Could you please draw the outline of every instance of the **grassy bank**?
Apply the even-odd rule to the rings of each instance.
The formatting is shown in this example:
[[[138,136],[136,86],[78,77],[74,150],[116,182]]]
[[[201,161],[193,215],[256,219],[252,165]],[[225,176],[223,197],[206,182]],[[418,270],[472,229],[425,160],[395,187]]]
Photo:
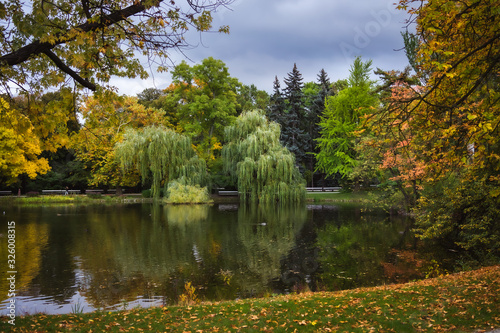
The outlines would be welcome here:
[[[270,298],[233,301],[182,306],[162,307],[112,312],[98,312],[86,314],[25,316],[16,318],[16,326],[12,327],[6,326],[7,317],[1,317],[2,332],[10,328],[14,332],[55,332],[59,331],[112,332],[138,332],[142,331],[163,332],[448,332],[476,332],[500,327],[500,265],[474,271],[406,284],[357,289],[349,291],[297,294]]]
[[[9,197],[0,197],[0,203],[9,203],[25,205],[30,205],[67,204],[82,204],[105,203],[116,203],[139,202],[150,202],[153,200],[139,196],[125,196],[103,195],[94,195],[46,195],[27,197],[17,197],[13,196]]]
[[[361,191],[357,192],[308,192],[306,195],[306,200],[310,202],[336,202],[334,201],[341,202],[368,202],[372,200],[372,196],[369,194],[374,192],[372,191]]]
[[[93,194],[91,195],[42,195],[29,197],[23,196],[19,197],[15,196],[10,196],[0,197],[0,203],[10,203],[30,205],[43,204],[80,204],[103,203],[145,202],[152,202],[153,198],[146,198],[139,195],[126,195],[122,196]],[[361,191],[359,192],[308,192],[305,199],[309,202],[370,202],[373,197],[369,194],[374,192]],[[222,196],[212,195],[211,199],[215,203],[239,203],[238,196]]]

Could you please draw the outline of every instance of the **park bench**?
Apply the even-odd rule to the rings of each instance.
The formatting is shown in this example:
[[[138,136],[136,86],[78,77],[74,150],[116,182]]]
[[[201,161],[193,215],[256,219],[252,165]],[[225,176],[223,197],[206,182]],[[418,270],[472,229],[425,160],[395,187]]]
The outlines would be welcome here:
[[[233,191],[219,190],[218,193],[219,196],[238,196],[238,191]]]
[[[103,190],[101,189],[86,189],[85,192],[85,194],[102,194],[103,192]]]
[[[335,192],[340,191],[341,187],[306,187],[307,192]]]
[[[48,194],[46,195],[55,194],[60,194],[62,195],[66,193],[66,190],[42,190],[42,194]],[[68,194],[79,194],[80,192],[80,190],[67,190]]]
[[[0,195],[12,195],[12,191],[0,191]]]

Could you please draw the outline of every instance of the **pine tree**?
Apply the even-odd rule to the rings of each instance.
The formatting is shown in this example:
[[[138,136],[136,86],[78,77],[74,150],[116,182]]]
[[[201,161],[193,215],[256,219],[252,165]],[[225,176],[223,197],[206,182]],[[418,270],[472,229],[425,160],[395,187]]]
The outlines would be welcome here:
[[[302,172],[306,161],[306,152],[310,150],[308,144],[308,137],[306,121],[306,114],[303,90],[304,85],[303,82],[302,75],[298,70],[295,63],[293,69],[284,80],[286,85],[284,92],[286,106],[283,121],[279,123],[282,125],[281,142],[295,155],[297,164]]]
[[[282,125],[282,120],[285,109],[285,103],[283,95],[281,90],[279,78],[276,75],[273,85],[273,93],[270,98],[270,102],[267,111],[267,115],[270,120]]]
[[[315,154],[310,154],[307,158],[307,168],[311,175],[311,186],[314,186],[314,174],[316,167],[316,160],[315,156],[320,150],[316,147],[317,139],[322,135],[320,134],[321,128],[319,124],[321,121],[321,116],[325,109],[325,99],[330,96],[333,96],[334,92],[331,88],[331,83],[325,70],[322,68],[317,77],[317,82],[314,83],[315,87],[314,95],[310,96],[308,100],[307,107],[308,112],[307,114],[308,136],[309,142],[308,146],[310,152]]]

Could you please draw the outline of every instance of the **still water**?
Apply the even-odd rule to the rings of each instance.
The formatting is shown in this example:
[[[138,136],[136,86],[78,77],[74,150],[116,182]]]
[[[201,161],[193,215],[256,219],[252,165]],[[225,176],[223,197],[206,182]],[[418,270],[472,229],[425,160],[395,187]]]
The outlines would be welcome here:
[[[143,204],[124,204],[107,206],[2,207],[0,234],[0,272],[7,272],[7,221],[15,221],[16,239],[16,302],[18,315],[43,312],[49,314],[144,307],[178,303],[180,299],[209,300],[235,299],[309,290],[335,290],[397,282],[421,277],[426,268],[426,262],[415,250],[415,245],[409,232],[411,220],[353,205],[306,205],[290,208],[269,207],[226,204],[183,206]],[[6,314],[8,281],[2,277],[0,284],[0,314]],[[188,283],[196,289],[191,293],[185,290]]]

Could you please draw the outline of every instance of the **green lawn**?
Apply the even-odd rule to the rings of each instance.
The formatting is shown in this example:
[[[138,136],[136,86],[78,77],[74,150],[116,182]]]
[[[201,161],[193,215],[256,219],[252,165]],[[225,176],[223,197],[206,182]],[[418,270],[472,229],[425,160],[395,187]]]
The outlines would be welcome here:
[[[149,202],[153,200],[149,198],[144,198],[141,196],[122,196],[108,195],[94,194],[92,195],[43,195],[28,197],[17,197],[13,196],[5,197],[0,197],[0,203],[7,204],[17,204],[29,206],[32,205],[65,205],[76,204],[111,203],[138,202]]]
[[[337,201],[358,202],[362,202],[371,200],[370,192],[366,191],[359,191],[357,192],[308,192],[306,195],[306,200],[311,201]]]
[[[152,201],[152,199],[144,198],[140,196],[125,196],[103,195],[44,195],[28,197],[19,197],[12,196],[4,197],[0,197],[0,202],[10,202],[18,204],[24,204],[28,205],[35,204],[74,204],[97,203],[104,203],[138,201]],[[374,191],[361,191],[357,192],[308,192],[306,195],[306,201],[325,202],[333,202],[337,201],[346,202],[369,202],[373,198],[369,195]],[[215,203],[235,203],[239,202],[238,197],[230,196],[214,196]]]
[[[16,326],[8,326],[6,317],[0,318],[0,331],[27,332],[137,332],[145,331],[158,332],[476,332],[500,327],[500,265],[474,271],[445,276],[439,278],[399,285],[392,285],[337,292],[323,292],[299,294],[269,298],[209,303],[109,312],[97,312],[86,314],[25,316],[16,318]]]

